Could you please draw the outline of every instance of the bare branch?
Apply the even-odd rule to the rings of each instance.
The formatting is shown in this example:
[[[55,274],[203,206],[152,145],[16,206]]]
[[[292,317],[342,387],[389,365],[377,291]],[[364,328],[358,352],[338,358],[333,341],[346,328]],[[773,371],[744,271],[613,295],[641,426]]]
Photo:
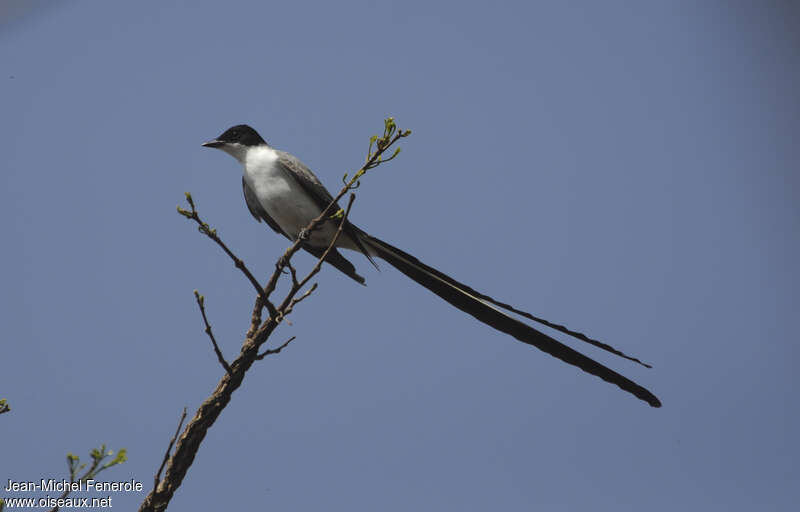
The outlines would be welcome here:
[[[280,353],[283,349],[287,347],[292,341],[296,339],[296,336],[292,336],[291,338],[275,349],[269,349],[256,356],[256,360],[262,360],[267,356]]]
[[[157,487],[161,478],[161,474],[168,460],[173,446],[175,442],[180,431],[182,425],[186,417],[187,413],[186,406],[184,408],[174,435],[173,436],[170,441],[161,464],[154,478],[154,486],[153,490],[155,490]]]
[[[297,274],[296,270],[289,260],[288,262],[287,260],[286,265],[289,268],[293,286],[297,286],[298,284],[297,278]]]
[[[303,295],[298,298],[293,298],[289,306],[289,310],[293,309],[294,306],[304,300],[314,292],[319,285],[315,282]]]
[[[230,374],[231,372],[230,366],[223,356],[216,341],[215,337],[212,331],[211,326],[208,321],[204,305],[204,296],[199,294],[198,290],[194,290],[194,295],[202,316],[205,326],[205,332],[209,337],[211,341],[218,360],[225,370]]]
[[[178,206],[176,211],[188,219],[195,221],[198,225],[198,230],[217,244],[231,259],[236,267],[240,269],[256,290],[256,293],[260,295],[265,306],[269,308],[273,312],[274,306],[270,308],[272,306],[267,297],[263,296],[263,288],[247,267],[244,262],[233,253],[221,239],[218,235],[216,231],[200,218],[195,206],[193,199],[190,193],[186,192],[185,197],[191,208],[191,212]]]

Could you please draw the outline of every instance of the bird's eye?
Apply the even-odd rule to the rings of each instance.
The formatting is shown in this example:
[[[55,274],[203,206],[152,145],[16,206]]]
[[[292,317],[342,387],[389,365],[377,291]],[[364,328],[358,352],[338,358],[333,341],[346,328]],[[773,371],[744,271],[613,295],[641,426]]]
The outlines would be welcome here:
[[[239,138],[239,134],[240,135],[238,131],[234,131],[230,134],[233,139],[235,139]]]

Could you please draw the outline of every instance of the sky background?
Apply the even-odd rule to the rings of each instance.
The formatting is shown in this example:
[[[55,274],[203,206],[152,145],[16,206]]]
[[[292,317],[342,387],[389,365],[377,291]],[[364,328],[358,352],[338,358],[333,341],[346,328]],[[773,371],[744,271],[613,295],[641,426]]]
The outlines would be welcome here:
[[[800,126],[799,8],[793,2],[382,2],[0,2],[0,218],[4,219],[0,257],[0,394],[13,409],[0,417],[0,483],[66,476],[65,452],[84,455],[99,443],[128,448],[130,461],[104,474],[110,480],[138,479],[148,489],[184,405],[191,415],[222,377],[191,292],[201,290],[218,340],[229,360],[237,354],[249,320],[254,292],[224,254],[174,210],[190,190],[202,214],[263,280],[288,242],[252,219],[241,198],[240,167],[229,156],[199,146],[233,124],[250,123],[273,145],[297,155],[333,190],[362,163],[368,140],[388,114],[413,132],[399,158],[365,177],[350,217],[357,225],[490,295],[605,341],[654,365],[651,371],[575,342],[571,344],[657,393],[665,407],[655,410],[618,389],[478,323],[384,264],[378,273],[360,255],[350,254],[369,285],[363,288],[327,266],[318,277],[319,288],[274,335],[273,344],[298,336],[284,353],[257,364],[209,434],[169,510],[657,510],[793,510],[800,499],[798,365]],[[135,510],[146,493],[113,494],[114,510]],[[313,259],[302,254],[295,263],[308,269]]]

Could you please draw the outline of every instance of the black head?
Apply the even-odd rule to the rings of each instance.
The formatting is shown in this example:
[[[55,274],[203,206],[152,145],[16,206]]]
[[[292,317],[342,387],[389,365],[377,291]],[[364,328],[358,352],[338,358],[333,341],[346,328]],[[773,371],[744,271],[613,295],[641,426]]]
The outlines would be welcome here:
[[[266,141],[251,127],[247,125],[242,124],[228,128],[225,132],[215,139],[202,144],[204,146],[218,148],[228,144],[239,144],[243,146],[252,146],[265,145]]]

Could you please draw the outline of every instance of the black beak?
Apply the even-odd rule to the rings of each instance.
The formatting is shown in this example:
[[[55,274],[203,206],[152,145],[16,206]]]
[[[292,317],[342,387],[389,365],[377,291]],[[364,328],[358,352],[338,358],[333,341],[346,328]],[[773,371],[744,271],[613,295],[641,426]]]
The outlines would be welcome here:
[[[203,147],[216,148],[218,148],[224,145],[225,143],[221,141],[215,139],[206,142],[202,144]]]

